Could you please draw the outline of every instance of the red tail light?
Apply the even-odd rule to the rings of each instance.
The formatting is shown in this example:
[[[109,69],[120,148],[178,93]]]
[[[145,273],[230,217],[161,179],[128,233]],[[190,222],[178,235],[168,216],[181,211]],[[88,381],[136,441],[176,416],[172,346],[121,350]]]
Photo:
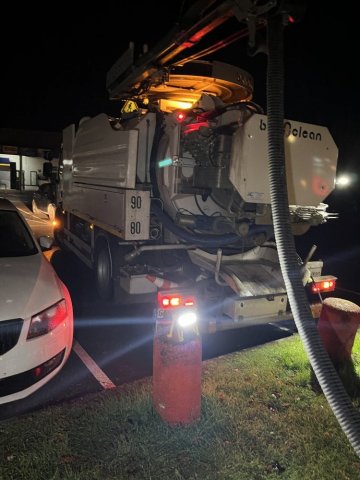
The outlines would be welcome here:
[[[329,277],[325,277],[320,280],[315,280],[312,285],[312,291],[313,293],[326,292],[330,292],[335,290],[336,284],[336,277],[328,276]]]
[[[186,114],[184,113],[185,112],[179,111],[175,113],[175,117],[177,121],[177,122],[182,123],[186,118]]]
[[[167,309],[181,307],[195,306],[196,302],[194,296],[190,295],[185,295],[177,293],[158,292],[157,301],[158,299],[158,307],[160,308]]]
[[[194,306],[195,304],[194,300],[190,298],[189,300],[189,298],[185,301],[184,305],[187,306]]]

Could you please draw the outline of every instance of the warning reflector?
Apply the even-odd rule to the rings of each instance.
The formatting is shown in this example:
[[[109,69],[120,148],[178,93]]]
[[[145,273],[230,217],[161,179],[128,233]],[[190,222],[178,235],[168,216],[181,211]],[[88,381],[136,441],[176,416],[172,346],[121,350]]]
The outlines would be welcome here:
[[[124,104],[121,110],[122,113],[130,113],[138,111],[138,107],[136,103],[135,102],[131,100],[127,100]]]

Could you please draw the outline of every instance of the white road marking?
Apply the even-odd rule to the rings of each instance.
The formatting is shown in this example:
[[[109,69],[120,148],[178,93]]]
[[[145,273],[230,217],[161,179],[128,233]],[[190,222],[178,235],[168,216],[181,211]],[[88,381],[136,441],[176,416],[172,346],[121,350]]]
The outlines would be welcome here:
[[[294,333],[294,330],[283,326],[281,326],[275,323],[270,323],[268,324],[277,328],[282,331],[291,332],[289,333]]]
[[[83,362],[88,369],[104,389],[112,389],[117,387],[107,376],[90,356],[76,340],[73,344],[73,349],[75,352]]]

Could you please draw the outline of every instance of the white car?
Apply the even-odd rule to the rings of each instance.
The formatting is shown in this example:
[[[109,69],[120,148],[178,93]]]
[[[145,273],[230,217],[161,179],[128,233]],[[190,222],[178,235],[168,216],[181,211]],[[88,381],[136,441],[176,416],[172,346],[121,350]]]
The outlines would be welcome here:
[[[43,254],[41,249],[22,216],[13,204],[8,199],[0,198],[0,405],[26,397],[39,389],[59,372],[69,357],[73,340],[73,312],[71,299],[67,289]],[[41,246],[46,249],[52,245],[48,237],[41,237],[39,241]]]

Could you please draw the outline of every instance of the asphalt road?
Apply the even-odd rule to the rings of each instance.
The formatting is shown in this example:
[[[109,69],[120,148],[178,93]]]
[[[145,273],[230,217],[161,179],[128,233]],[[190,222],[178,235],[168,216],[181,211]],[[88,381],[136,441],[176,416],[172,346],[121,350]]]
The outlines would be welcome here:
[[[153,331],[152,307],[148,305],[111,306],[100,302],[94,290],[91,272],[72,254],[55,248],[47,255],[60,277],[68,287],[73,301],[75,326],[73,350],[66,364],[59,374],[41,389],[23,400],[0,406],[0,420],[45,407],[50,404],[55,404],[101,391],[104,387],[104,382],[99,381],[89,369],[89,364],[98,367],[113,387],[141,378],[152,375],[152,353]],[[277,325],[265,325],[208,334],[202,337],[203,351],[203,360],[261,344],[291,335],[296,330],[292,321]],[[34,215],[23,202],[17,201],[16,205],[28,221],[36,236],[52,234],[52,226],[47,217]]]

